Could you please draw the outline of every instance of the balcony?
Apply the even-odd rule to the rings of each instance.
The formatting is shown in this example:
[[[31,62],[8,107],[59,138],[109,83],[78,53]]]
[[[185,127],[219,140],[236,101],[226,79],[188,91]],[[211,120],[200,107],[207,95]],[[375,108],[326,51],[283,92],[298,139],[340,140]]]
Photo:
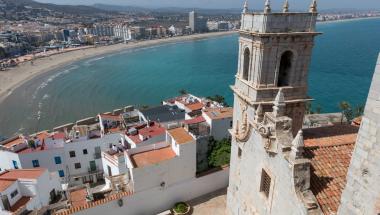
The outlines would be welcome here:
[[[92,166],[94,167],[89,167],[88,169],[88,173],[90,173],[90,174],[99,172],[100,170],[98,166]]]

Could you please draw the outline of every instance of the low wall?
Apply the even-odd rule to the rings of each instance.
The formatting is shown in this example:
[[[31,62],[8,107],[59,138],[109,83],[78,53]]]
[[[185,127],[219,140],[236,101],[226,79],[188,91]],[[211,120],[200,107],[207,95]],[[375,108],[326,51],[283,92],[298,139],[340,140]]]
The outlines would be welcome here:
[[[159,213],[172,207],[176,202],[183,201],[188,201],[228,186],[229,168],[224,168],[226,169],[197,178],[192,179],[166,188],[158,187],[149,190],[136,193],[130,196],[126,196],[122,198],[122,206],[119,206],[117,199],[95,207],[76,212],[75,214],[85,215],[86,214],[102,215],[111,213],[114,215],[134,215],[138,214],[143,215],[150,215]]]

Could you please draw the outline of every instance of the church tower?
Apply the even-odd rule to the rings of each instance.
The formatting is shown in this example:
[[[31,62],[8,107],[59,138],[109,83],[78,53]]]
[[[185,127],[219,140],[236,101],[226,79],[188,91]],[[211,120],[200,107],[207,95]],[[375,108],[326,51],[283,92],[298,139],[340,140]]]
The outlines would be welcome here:
[[[248,3],[246,1],[242,15],[239,44],[239,53],[238,70],[235,84],[232,88],[235,95],[235,102],[239,100],[244,100],[254,111],[261,104],[264,112],[270,111],[274,100],[280,88],[282,88],[285,97],[286,109],[286,115],[293,119],[294,136],[302,126],[305,109],[305,103],[311,100],[307,95],[307,81],[309,65],[311,60],[312,49],[314,44],[314,37],[318,34],[315,29],[317,15],[315,2],[311,5],[309,13],[295,13],[289,12],[289,4],[287,0],[285,1],[282,13],[272,13],[269,0],[266,0],[265,7],[263,13],[248,13]]]
[[[302,127],[306,102],[311,101],[307,94],[307,80],[314,39],[319,33],[315,31],[317,15],[317,5],[316,0],[312,1],[309,11],[300,13],[290,12],[288,0],[285,0],[282,12],[272,12],[270,1],[266,0],[263,11],[259,13],[250,13],[246,0],[242,14],[239,43],[239,58],[235,84],[231,87],[234,94],[234,107],[230,169],[230,175],[227,199],[227,214],[235,215],[268,214],[322,214],[314,195],[310,190],[310,161],[303,157],[303,144]]]

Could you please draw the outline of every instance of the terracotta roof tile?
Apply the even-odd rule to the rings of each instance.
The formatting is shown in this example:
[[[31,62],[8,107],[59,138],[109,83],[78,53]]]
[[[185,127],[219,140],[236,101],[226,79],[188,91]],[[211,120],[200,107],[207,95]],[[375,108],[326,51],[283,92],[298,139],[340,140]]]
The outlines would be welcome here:
[[[70,192],[70,200],[72,207],[85,206],[87,203],[86,199],[87,193],[87,192],[86,188],[81,189],[75,190]]]
[[[142,167],[162,162],[162,161],[169,160],[175,157],[176,155],[175,153],[170,146],[167,147],[155,150],[147,151],[139,153],[134,154],[130,156],[133,163],[135,167]]]
[[[358,128],[350,125],[338,125],[334,126],[306,129],[304,131],[305,156],[311,160],[311,189],[318,201],[324,214],[336,214],[339,206],[342,192],[346,184],[346,177],[352,154],[354,148],[358,130]]]
[[[203,108],[204,106],[204,104],[200,102],[196,102],[196,103],[187,104],[186,107],[187,108],[192,111],[199,110]]]
[[[6,140],[2,142],[3,144],[1,145],[7,148],[11,148],[14,145],[18,145],[24,143],[25,143],[25,139],[23,137],[19,136],[20,137],[12,138],[14,139],[9,141],[7,140]]]
[[[184,124],[196,124],[200,123],[205,122],[205,120],[203,116],[199,116],[197,117],[192,119],[186,120],[185,119]]]
[[[60,212],[55,213],[55,215],[68,215],[91,208],[104,204],[109,203],[107,202],[114,201],[120,199],[121,199],[126,196],[132,195],[134,193],[130,192],[123,192],[119,193],[113,194],[103,199],[96,201],[92,202],[88,202],[84,205],[76,206],[72,207],[67,210]]]
[[[47,170],[42,168],[35,168],[33,169],[21,169],[9,170],[4,172],[0,174],[0,180],[4,179],[7,180],[27,179],[36,179],[38,178]]]
[[[17,211],[20,209],[28,203],[31,199],[31,197],[26,197],[24,196],[20,198],[10,209],[10,211],[14,213],[15,214],[19,214],[21,213],[17,213],[22,211]]]
[[[184,128],[180,127],[181,128],[177,128],[169,130],[168,129],[168,133],[173,137],[177,144],[182,144],[187,143],[194,140],[193,138]]]
[[[2,192],[9,188],[10,186],[16,182],[16,180],[12,180],[0,179],[0,192]]]

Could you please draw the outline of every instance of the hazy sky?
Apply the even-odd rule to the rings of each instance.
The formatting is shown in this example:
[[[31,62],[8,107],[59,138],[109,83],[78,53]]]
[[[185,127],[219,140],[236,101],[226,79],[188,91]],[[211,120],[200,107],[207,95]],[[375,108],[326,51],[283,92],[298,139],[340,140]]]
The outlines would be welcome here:
[[[42,2],[46,2],[60,4],[82,4],[86,5],[97,3],[137,6],[150,7],[188,7],[211,8],[238,8],[242,7],[244,0],[106,0],[108,1],[100,0],[36,0]],[[319,0],[318,2],[319,8],[324,9],[350,8],[365,9],[371,9],[375,8],[380,9],[380,0]],[[312,0],[289,0],[291,7],[299,9],[307,8]],[[258,9],[263,8],[265,0],[249,0],[250,8]],[[274,9],[280,8],[284,0],[271,0]]]

